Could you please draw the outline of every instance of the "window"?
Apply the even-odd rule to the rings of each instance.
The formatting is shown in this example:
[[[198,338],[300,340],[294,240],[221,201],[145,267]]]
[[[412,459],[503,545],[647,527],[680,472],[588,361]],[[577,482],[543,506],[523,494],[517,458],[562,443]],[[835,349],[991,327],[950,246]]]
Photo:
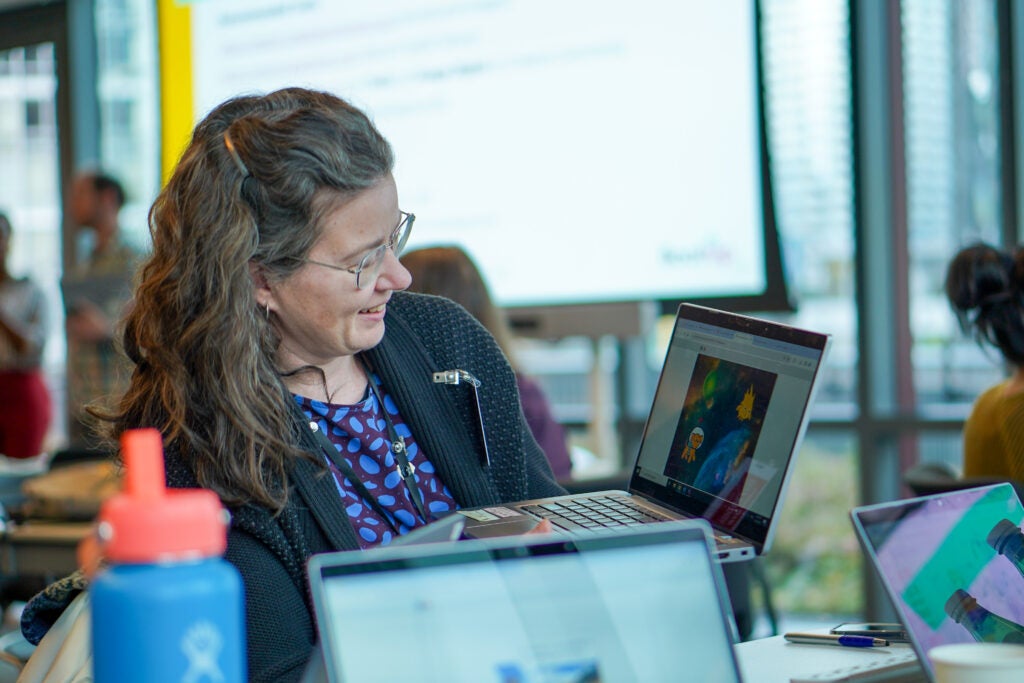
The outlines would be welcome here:
[[[55,135],[56,118],[53,100],[37,100],[31,99],[24,102],[25,120],[26,136],[33,137]]]
[[[999,108],[1000,104],[996,3],[992,0],[965,0],[954,3],[936,3],[925,0],[902,0],[903,55],[909,238],[910,243],[909,286],[912,319],[914,380],[918,403],[925,409],[963,416],[973,398],[998,378],[1002,371],[995,354],[986,354],[976,343],[960,334],[943,292],[945,269],[950,258],[961,246],[979,239],[998,245],[1001,221]]]
[[[125,238],[143,249],[148,248],[147,212],[159,189],[159,130],[157,102],[155,4],[144,0],[96,0],[95,16],[96,20],[100,111],[101,165],[116,176],[125,186],[127,201],[120,218]]]
[[[798,309],[787,322],[833,333],[833,345],[822,376],[813,413],[814,417],[854,416],[856,401],[857,335],[853,278],[854,236],[852,164],[851,89],[848,10],[843,0],[763,0],[761,7],[767,129],[778,224],[783,240],[784,260]],[[856,614],[864,608],[860,601],[861,555],[846,513],[858,500],[859,457],[852,427],[837,433],[820,430],[812,423],[801,451],[783,509],[783,517],[774,546],[766,559],[777,608],[788,613]]]
[[[818,402],[851,411],[856,390],[856,332],[853,290],[853,213],[851,147],[851,112],[849,32],[846,4],[839,0],[795,2],[780,0],[762,1],[762,49],[770,164],[785,267],[799,309],[791,322],[806,327],[831,331],[835,338]]]
[[[37,44],[39,45],[28,46],[24,48],[24,60],[26,73],[47,76],[53,73],[55,66],[53,49],[53,45],[49,43]]]

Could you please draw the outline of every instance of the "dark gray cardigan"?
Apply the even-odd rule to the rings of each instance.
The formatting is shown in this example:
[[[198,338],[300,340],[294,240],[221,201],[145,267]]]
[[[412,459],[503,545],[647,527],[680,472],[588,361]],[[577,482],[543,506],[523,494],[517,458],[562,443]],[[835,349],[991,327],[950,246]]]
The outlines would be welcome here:
[[[388,305],[384,341],[365,354],[419,444],[461,508],[561,494],[545,456],[532,437],[521,411],[514,373],[490,334],[458,305],[439,297],[397,292]],[[238,568],[245,583],[249,674],[252,681],[290,681],[299,679],[316,641],[305,571],[308,558],[314,553],[358,549],[358,543],[332,479],[319,465],[302,459],[291,467],[289,504],[276,518],[265,508],[250,505],[233,509],[226,558]],[[481,381],[479,392],[491,461],[490,467],[484,467],[476,407],[471,386],[433,383],[434,371],[465,369]],[[28,638],[38,640],[53,620],[55,603],[70,600],[71,595],[59,597],[49,590],[37,597],[22,626]],[[191,466],[170,449],[165,456],[169,487],[196,487]],[[295,434],[304,449],[319,455],[317,443],[305,423],[296,419]]]
[[[534,440],[522,414],[513,371],[489,333],[462,308],[443,298],[397,292],[389,302],[384,340],[365,355],[417,440],[460,506],[466,507],[561,494],[544,454]],[[247,589],[247,618],[250,678],[255,681],[284,681],[299,677],[316,639],[305,569],[311,553],[358,549],[358,542],[332,478],[315,465],[301,460],[292,468],[290,505],[275,519],[264,509],[251,506],[234,510],[226,558],[240,569]],[[476,409],[470,384],[449,385],[433,383],[434,371],[465,369],[481,381],[479,392],[491,460],[491,467],[483,467]],[[299,440],[308,451],[319,453],[317,443],[305,423],[297,426]],[[168,474],[172,485],[195,485],[185,471],[170,470]]]

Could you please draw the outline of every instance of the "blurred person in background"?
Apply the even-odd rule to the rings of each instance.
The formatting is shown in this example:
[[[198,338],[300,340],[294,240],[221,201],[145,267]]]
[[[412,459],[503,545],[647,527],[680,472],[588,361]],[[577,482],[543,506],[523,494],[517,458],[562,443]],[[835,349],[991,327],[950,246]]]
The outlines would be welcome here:
[[[1002,250],[988,244],[976,243],[961,249],[948,265],[945,285],[947,297],[962,329],[984,347],[991,347],[998,351],[1008,373],[1006,378],[983,391],[975,400],[963,432],[963,475],[968,478],[979,477],[1007,478],[1024,482],[1024,249]]]
[[[63,280],[68,344],[68,372],[67,381],[69,408],[68,436],[71,448],[87,448],[95,446],[93,420],[84,408],[91,402],[122,394],[127,385],[131,365],[115,345],[115,327],[129,300],[131,279],[142,256],[122,239],[119,214],[127,199],[122,184],[111,175],[94,169],[76,173],[70,189],[69,215],[80,237],[79,244],[84,244],[74,269]]]
[[[45,298],[41,289],[29,276],[15,277],[9,270],[8,259],[13,227],[6,215],[0,212],[0,453],[8,457],[21,459],[38,455],[44,451],[44,443],[52,418],[52,400],[41,369],[47,326]]]

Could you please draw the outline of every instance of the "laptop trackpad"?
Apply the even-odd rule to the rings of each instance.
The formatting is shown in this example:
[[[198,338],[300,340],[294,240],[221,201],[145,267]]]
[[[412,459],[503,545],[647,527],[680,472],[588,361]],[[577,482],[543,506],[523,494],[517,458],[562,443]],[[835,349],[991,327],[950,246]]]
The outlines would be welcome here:
[[[539,520],[531,516],[508,507],[495,507],[479,510],[457,511],[474,521],[467,525],[463,532],[463,536],[475,538],[487,538],[514,535],[525,533],[537,526]]]

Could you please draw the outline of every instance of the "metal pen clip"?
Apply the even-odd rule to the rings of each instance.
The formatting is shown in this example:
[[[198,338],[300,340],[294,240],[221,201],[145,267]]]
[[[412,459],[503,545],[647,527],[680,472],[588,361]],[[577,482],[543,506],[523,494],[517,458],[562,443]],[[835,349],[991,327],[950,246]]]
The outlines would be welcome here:
[[[473,395],[478,421],[481,443],[483,448],[481,456],[481,465],[490,466],[491,462],[484,423],[483,412],[481,407],[478,389],[481,385],[481,381],[465,370],[459,369],[437,371],[432,374],[434,383],[451,385],[470,384],[473,389]]]
[[[433,372],[433,382],[453,385],[457,385],[463,382],[467,382],[478,388],[482,383],[467,371],[460,369]]]

